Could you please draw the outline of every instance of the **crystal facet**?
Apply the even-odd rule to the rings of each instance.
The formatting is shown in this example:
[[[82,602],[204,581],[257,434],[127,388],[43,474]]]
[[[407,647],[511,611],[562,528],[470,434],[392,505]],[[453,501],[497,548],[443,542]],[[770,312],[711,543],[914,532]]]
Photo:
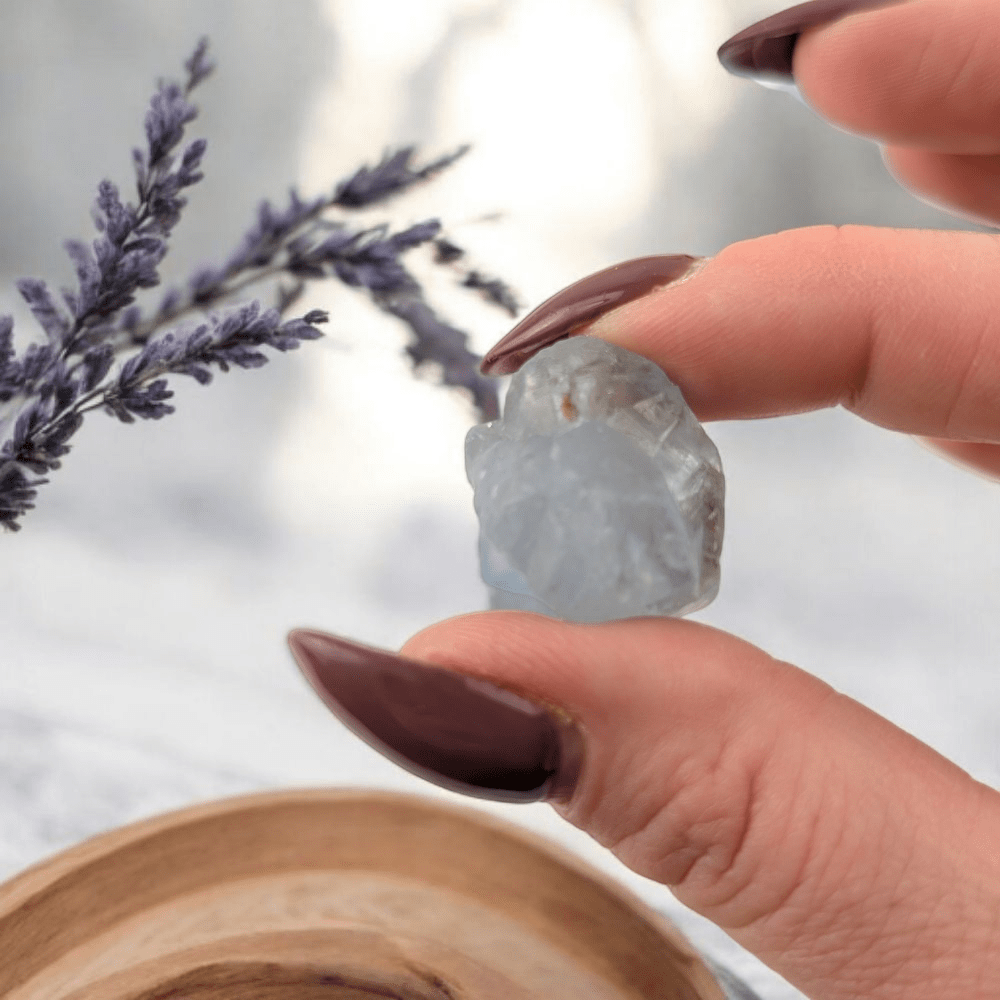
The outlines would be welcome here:
[[[533,608],[569,621],[596,622],[646,615],[681,615],[705,606],[717,595],[723,528],[724,481],[719,453],[667,375],[650,360],[596,338],[576,335],[540,351],[514,375],[506,397],[503,418],[471,428],[466,439],[466,467],[480,524],[480,559],[483,578],[499,598],[493,606]]]

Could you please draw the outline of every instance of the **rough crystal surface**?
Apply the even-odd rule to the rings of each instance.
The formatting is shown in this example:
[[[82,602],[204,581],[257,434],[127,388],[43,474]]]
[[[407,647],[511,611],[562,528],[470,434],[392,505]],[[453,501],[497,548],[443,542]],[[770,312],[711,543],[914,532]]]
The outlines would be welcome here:
[[[664,371],[647,359],[593,337],[575,336],[540,351],[514,375],[505,400],[503,418],[472,427],[466,438],[466,467],[480,524],[480,556],[483,578],[498,597],[493,606],[533,608],[569,621],[596,622],[646,615],[680,615],[707,605],[717,594],[723,529],[724,480],[718,451]]]

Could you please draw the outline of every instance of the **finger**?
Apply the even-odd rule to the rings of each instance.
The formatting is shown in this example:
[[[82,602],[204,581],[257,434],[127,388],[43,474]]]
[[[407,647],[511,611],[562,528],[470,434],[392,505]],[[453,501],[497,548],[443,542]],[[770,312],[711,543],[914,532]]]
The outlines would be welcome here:
[[[965,441],[1000,441],[1000,243],[988,234],[892,230],[847,226],[793,230],[729,246],[691,277],[636,299],[599,317],[586,331],[641,354],[658,363],[680,387],[690,405],[702,419],[734,419],[770,416],[841,405],[877,424],[905,432]]]
[[[997,17],[995,0],[913,0],[861,13],[803,32],[794,45],[794,76],[802,96],[826,118],[848,130],[896,145],[915,146],[958,154],[1000,154],[1000,21]]]
[[[924,200],[977,223],[991,225],[1000,222],[1000,156],[971,156],[930,152],[916,148],[900,147],[889,147],[883,151],[883,157],[890,171],[899,183]]]
[[[671,886],[681,901],[714,921],[815,1000],[921,1000],[1000,996],[1000,965],[995,958],[995,925],[1000,906],[1000,798],[924,745],[815,678],[733,637],[689,621],[642,619],[596,626],[571,625],[534,615],[495,612],[466,616],[431,627],[406,643],[403,654],[497,684],[542,704],[558,705],[576,721],[584,736],[583,762],[572,797],[558,809],[637,872]]]
[[[1000,445],[949,441],[938,438],[925,438],[920,440],[931,450],[956,464],[976,471],[986,478],[1000,482]]]

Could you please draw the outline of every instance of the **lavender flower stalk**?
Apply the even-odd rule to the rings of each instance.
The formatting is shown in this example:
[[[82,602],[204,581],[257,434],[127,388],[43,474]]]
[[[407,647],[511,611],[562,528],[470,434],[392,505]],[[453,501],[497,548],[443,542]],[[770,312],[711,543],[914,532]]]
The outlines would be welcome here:
[[[442,235],[440,222],[432,219],[396,232],[389,226],[357,227],[348,220],[352,211],[381,204],[440,173],[466,152],[465,147],[424,165],[415,166],[412,146],[387,154],[374,167],[365,166],[335,186],[329,195],[305,201],[293,190],[282,210],[263,201],[254,224],[222,265],[199,268],[183,288],[170,288],[151,312],[136,304],[137,295],[160,284],[159,267],[168,250],[168,241],[186,206],[185,189],[199,183],[206,142],[198,138],[181,149],[187,127],[199,114],[189,96],[214,70],[204,38],[185,64],[185,82],[161,82],[145,117],[146,148],[133,150],[137,202],[127,204],[111,181],[101,182],[92,212],[99,236],[90,243],[71,239],[64,245],[76,269],[77,289],[62,289],[61,300],[40,279],[22,279],[17,286],[46,337],[16,355],[11,317],[0,319],[0,525],[16,531],[49,472],[57,469],[86,413],[99,408],[125,422],[160,418],[174,411],[167,376],[186,375],[205,385],[213,379],[212,369],[255,368],[268,362],[262,347],[285,352],[319,336],[328,313],[315,309],[294,320],[284,318],[310,281],[332,278],[365,291],[378,307],[406,322],[415,338],[406,349],[415,365],[438,364],[444,384],[468,391],[484,420],[499,415],[495,383],[478,373],[479,356],[468,351],[466,334],[443,321],[426,301],[420,285],[401,261],[406,253],[425,244],[434,245],[436,263],[455,267],[465,253]],[[459,267],[460,283],[515,315],[517,303],[503,283]],[[258,301],[238,302],[245,289],[266,284],[276,285],[276,302],[268,309]]]

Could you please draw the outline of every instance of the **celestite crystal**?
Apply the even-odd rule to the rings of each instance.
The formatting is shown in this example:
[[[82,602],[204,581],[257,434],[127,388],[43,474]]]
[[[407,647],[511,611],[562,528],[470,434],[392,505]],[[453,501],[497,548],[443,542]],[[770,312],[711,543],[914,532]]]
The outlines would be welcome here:
[[[717,595],[723,528],[724,480],[719,453],[685,402],[680,391],[654,362],[590,336],[574,336],[540,351],[513,376],[501,419],[472,427],[466,438],[466,467],[480,524],[481,575],[508,606],[535,608],[569,621],[596,622],[646,615],[681,615],[705,606]]]

